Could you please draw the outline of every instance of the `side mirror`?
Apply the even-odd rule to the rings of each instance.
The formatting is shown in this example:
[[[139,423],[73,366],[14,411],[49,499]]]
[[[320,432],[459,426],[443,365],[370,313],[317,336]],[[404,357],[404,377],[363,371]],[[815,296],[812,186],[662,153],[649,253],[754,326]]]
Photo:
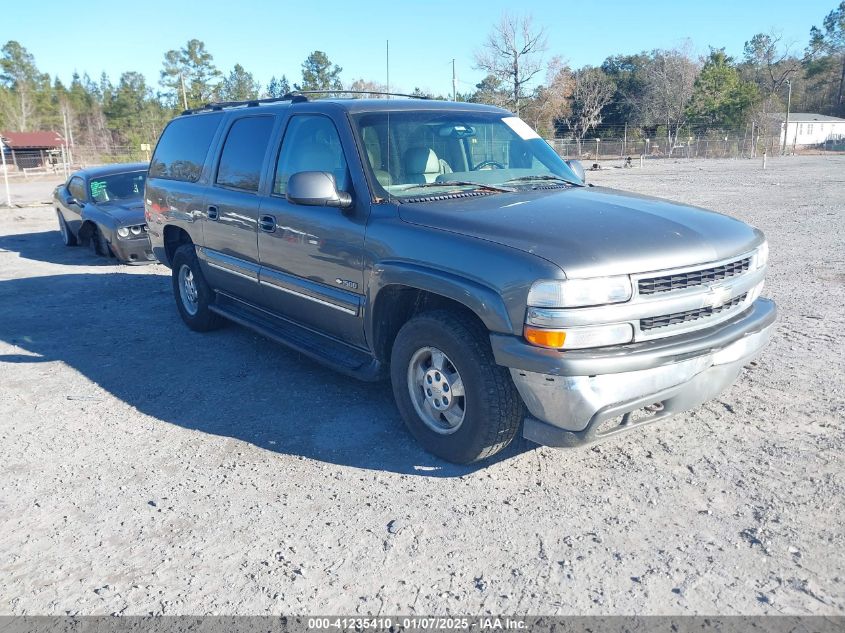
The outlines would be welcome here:
[[[289,202],[302,205],[347,208],[352,205],[352,199],[349,193],[337,190],[335,178],[330,172],[320,171],[306,171],[292,174],[288,180],[286,197]]]
[[[566,163],[579,179],[584,183],[586,182],[586,175],[585,170],[580,160],[575,159],[565,160]]]

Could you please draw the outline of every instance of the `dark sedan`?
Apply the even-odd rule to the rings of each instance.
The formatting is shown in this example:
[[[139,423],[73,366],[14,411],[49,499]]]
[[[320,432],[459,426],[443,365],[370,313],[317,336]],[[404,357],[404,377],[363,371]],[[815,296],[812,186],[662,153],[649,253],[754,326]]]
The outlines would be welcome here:
[[[143,196],[148,167],[147,163],[130,163],[95,167],[74,172],[66,182],[54,190],[54,202],[63,241],[67,246],[83,245],[88,247],[97,255],[117,258],[122,263],[152,263],[156,261],[151,249],[144,216]]]

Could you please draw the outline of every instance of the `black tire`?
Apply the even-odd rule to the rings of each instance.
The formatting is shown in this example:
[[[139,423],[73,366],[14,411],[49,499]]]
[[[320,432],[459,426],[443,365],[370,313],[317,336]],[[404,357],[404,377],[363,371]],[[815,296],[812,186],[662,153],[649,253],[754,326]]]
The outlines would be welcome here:
[[[408,321],[397,334],[391,354],[391,380],[395,399],[400,412],[410,431],[426,450],[450,462],[466,464],[487,458],[504,449],[513,439],[523,419],[523,404],[507,369],[496,364],[493,358],[487,331],[469,315],[443,310],[420,314]],[[448,368],[456,371],[463,384],[463,418],[455,430],[437,432],[417,409],[420,399],[426,400],[425,393],[417,392],[417,385],[412,378],[412,362],[427,349],[436,349],[445,354]],[[442,422],[448,425],[445,415],[440,413]],[[428,390],[422,383],[422,391]]]
[[[61,235],[64,245],[70,247],[78,245],[77,239],[68,225],[61,212],[56,210]]]
[[[178,311],[183,320],[190,329],[200,332],[210,331],[221,327],[225,322],[223,318],[209,309],[209,304],[213,302],[214,296],[213,292],[203,277],[193,244],[184,244],[176,250],[171,262],[172,272],[172,285]],[[182,281],[179,277],[183,269],[189,270],[194,287],[195,303],[183,297]],[[190,310],[189,306],[193,306],[195,311]]]
[[[95,226],[92,230],[89,235],[87,244],[93,255],[107,257],[111,256],[111,250],[105,238],[99,228]]]

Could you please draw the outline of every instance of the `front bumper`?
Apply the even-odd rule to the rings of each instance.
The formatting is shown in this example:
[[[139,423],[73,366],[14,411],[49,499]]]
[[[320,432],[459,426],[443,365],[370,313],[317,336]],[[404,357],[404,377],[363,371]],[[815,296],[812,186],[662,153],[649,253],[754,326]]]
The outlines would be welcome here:
[[[760,353],[772,336],[777,312],[775,304],[768,299],[758,299],[744,312],[728,322],[687,335],[611,348],[562,352],[532,347],[512,337],[493,335],[491,339],[497,363],[507,366],[530,414],[525,420],[524,437],[541,444],[555,446],[576,446],[627,431],[693,408],[715,397],[734,382],[743,367]]]
[[[110,242],[110,246],[116,258],[123,263],[134,264],[156,263],[156,259],[151,247],[149,238],[140,237],[133,239],[114,239]]]

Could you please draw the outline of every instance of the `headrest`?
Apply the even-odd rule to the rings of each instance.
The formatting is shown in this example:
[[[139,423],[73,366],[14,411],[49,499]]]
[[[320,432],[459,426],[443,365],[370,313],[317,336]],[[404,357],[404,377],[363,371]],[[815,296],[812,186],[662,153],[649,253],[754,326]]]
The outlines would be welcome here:
[[[404,163],[407,174],[440,173],[440,165],[439,160],[436,154],[432,149],[425,147],[414,147],[407,150],[404,156]]]
[[[363,130],[363,139],[370,163],[374,169],[380,169],[382,165],[381,148],[377,134],[374,128],[370,127],[365,127]]]
[[[301,170],[318,171],[333,171],[338,165],[338,157],[325,145],[314,143],[312,144],[305,144],[298,150],[295,163],[299,166]]]

